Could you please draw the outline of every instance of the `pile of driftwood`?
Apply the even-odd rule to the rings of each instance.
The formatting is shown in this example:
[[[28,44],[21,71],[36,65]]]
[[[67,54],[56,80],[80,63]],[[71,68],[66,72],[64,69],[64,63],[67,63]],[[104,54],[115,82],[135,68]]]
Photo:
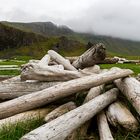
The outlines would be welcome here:
[[[130,102],[140,116],[140,83],[134,78],[129,76],[134,73],[128,69],[112,68],[108,70],[103,70],[96,64],[105,62],[105,45],[101,43],[95,45],[75,60],[71,61],[63,57],[59,54],[52,50],[49,50],[47,55],[46,55],[40,60],[32,60],[28,63],[22,66],[21,75],[10,79],[6,80],[0,82],[0,101],[1,99],[0,108],[0,125],[1,129],[5,125],[10,124],[14,124],[20,121],[25,121],[39,117],[46,122],[44,125],[30,132],[21,138],[21,140],[65,140],[63,139],[71,140],[84,139],[87,135],[88,128],[92,123],[91,119],[96,115],[97,117],[97,122],[100,138],[102,140],[113,140],[113,138],[108,122],[113,126],[116,127],[120,126],[129,131],[137,131],[139,124],[138,120],[133,115],[126,106],[119,98],[122,93],[129,102]],[[84,101],[78,107],[74,101],[75,100],[77,95],[84,95],[85,97]]]

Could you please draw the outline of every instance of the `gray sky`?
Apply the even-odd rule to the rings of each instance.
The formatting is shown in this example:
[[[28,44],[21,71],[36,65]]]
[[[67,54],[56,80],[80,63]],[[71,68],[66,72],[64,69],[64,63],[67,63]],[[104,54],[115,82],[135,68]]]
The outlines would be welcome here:
[[[7,20],[8,21],[28,22],[39,21],[51,21],[57,24],[60,24],[67,25],[71,28],[77,31],[84,32],[88,32],[95,33],[103,35],[108,35],[116,37],[125,38],[127,39],[138,40],[140,41],[140,0],[0,0],[0,20],[3,21]]]

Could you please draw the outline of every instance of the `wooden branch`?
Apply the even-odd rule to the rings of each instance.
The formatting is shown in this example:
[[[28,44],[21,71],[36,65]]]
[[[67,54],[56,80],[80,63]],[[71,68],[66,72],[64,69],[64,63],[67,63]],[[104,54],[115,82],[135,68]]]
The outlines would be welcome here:
[[[130,131],[130,130],[132,131],[136,131],[138,128],[139,124],[138,122],[131,113],[125,105],[118,101],[116,102],[111,104],[108,108],[106,112],[107,116],[107,117],[109,121],[113,126],[117,126],[120,125],[126,129]]]
[[[45,122],[49,122],[64,114],[70,111],[71,110],[75,109],[76,107],[75,103],[73,102],[69,102],[67,103],[62,105],[57,108],[48,114],[47,115],[45,118]]]
[[[77,71],[73,71],[65,70],[52,66],[43,66],[43,67],[37,64],[31,64],[25,67],[27,68],[21,72],[21,77],[22,81],[29,80],[47,81],[65,81],[78,78],[88,75],[90,75],[85,73],[87,72],[82,72],[82,73]]]
[[[15,114],[39,107],[57,100],[61,98],[69,96],[77,92],[78,92],[92,88],[103,84],[109,82],[107,81],[112,81],[116,79],[118,79],[122,77],[125,77],[133,73],[131,70],[115,70],[115,69],[107,72],[96,75],[92,74],[94,75],[87,76],[62,83],[46,89],[36,92],[35,92],[32,94],[24,95],[15,99],[2,103],[0,103],[0,118],[3,118],[8,117]]]
[[[52,50],[49,50],[48,53],[51,57],[52,59],[58,63],[63,65],[65,68],[65,69],[75,71],[78,70],[70,64],[69,60],[67,60],[59,54],[56,52]]]
[[[114,140],[114,139],[111,133],[107,120],[106,116],[104,112],[105,111],[101,111],[97,116],[97,121],[99,132],[100,140]]]
[[[121,93],[125,95],[126,97],[130,102],[136,110],[140,116],[140,82],[134,78],[130,77],[127,78],[123,79],[115,80],[115,82],[114,82],[116,85],[121,91]]]
[[[88,50],[83,54],[76,60],[71,64],[76,68],[83,68],[92,66],[96,64],[105,59],[106,54],[105,53],[105,48],[104,44],[100,43],[98,44],[97,44]]]
[[[72,132],[75,130],[87,121],[89,120],[95,115],[103,109],[108,105],[117,99],[118,90],[117,89],[113,89],[93,99],[87,103],[65,114],[50,122],[30,132],[21,138],[20,140],[30,140],[45,139],[54,140],[58,139],[63,140]]]
[[[9,117],[5,119],[0,120],[0,129],[1,129],[6,126],[17,124],[19,122],[25,122],[29,120],[38,119],[43,119],[46,115],[47,114],[55,108],[54,106],[50,106],[46,108],[33,110],[25,112],[15,115],[11,117]]]

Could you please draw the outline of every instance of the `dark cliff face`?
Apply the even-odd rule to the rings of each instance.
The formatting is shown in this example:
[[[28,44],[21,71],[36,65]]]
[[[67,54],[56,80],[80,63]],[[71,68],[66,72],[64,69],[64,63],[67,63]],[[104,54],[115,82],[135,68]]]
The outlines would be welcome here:
[[[36,42],[42,41],[46,39],[46,38],[40,35],[35,34],[30,32],[26,32],[18,29],[16,29],[12,27],[7,26],[1,23],[0,24],[0,50],[3,50],[9,48],[17,48],[15,47],[30,45]]]

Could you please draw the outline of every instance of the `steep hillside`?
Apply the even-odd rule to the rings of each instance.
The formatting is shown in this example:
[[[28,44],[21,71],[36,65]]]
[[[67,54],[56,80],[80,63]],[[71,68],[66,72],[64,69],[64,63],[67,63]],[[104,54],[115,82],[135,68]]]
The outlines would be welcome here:
[[[22,46],[30,45],[34,43],[46,40],[47,38],[37,34],[30,32],[26,32],[22,30],[17,29],[12,27],[7,26],[1,23],[0,24],[0,50],[3,50],[11,48],[16,48]]]
[[[56,26],[58,25],[51,23],[53,22],[40,22],[24,23],[8,22],[1,22],[4,24],[15,28],[20,29],[27,31],[29,31],[41,34],[47,36],[57,36],[68,35],[73,33],[73,31],[66,26]]]
[[[139,56],[140,54],[140,42],[136,41],[127,40],[116,38],[106,36],[102,36],[90,34],[86,34],[76,33],[73,35],[69,36],[69,38],[77,40],[85,44],[87,44],[87,42],[97,43],[100,42],[104,43],[106,45],[108,53],[115,55],[123,55],[128,56],[126,55],[133,56]]]
[[[86,45],[89,41],[95,43],[99,42],[103,42],[106,45],[108,53],[112,55],[123,55],[128,56],[126,55],[133,56],[139,56],[140,52],[140,42],[127,40],[116,38],[106,36],[102,36],[85,33],[77,33],[65,26],[58,26],[50,22],[40,22],[24,23],[2,22],[2,24],[3,24],[9,28],[13,28],[17,30],[19,30],[23,32],[29,33],[33,32],[32,35],[34,32],[34,35],[38,34],[45,36],[49,38],[54,38],[54,37],[58,38],[62,36],[65,36],[65,41],[67,36],[67,41],[69,45],[68,46],[65,42],[65,45],[58,44],[63,48],[59,48],[63,53],[67,53],[67,50],[68,48],[70,53],[73,54],[75,53],[70,50],[74,50],[77,52],[81,50],[83,50],[83,48],[75,47],[76,46],[71,43],[69,42],[74,42],[75,39],[79,45],[77,46]],[[23,40],[18,37],[18,36],[14,37],[18,40]],[[17,46],[23,46],[20,44],[25,44],[23,43],[18,43],[19,45]],[[11,32],[10,34],[13,36]],[[57,47],[54,49],[58,49]],[[1,44],[3,45],[3,43],[0,43]],[[3,34],[0,35],[3,36]],[[10,38],[9,35],[8,38]],[[6,42],[9,43],[9,42],[10,41]],[[64,48],[62,47],[63,45],[64,47]],[[26,41],[29,42],[31,41]],[[78,50],[75,49],[77,48]]]

